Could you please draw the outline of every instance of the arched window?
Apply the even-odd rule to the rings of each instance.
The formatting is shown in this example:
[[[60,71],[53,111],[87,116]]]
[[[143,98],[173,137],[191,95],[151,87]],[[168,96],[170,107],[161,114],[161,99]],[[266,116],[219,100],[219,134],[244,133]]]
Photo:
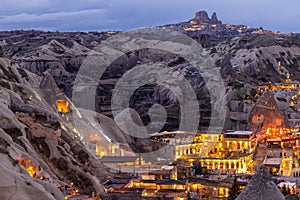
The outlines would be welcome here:
[[[229,163],[227,161],[225,164],[225,168],[228,169],[229,169]]]

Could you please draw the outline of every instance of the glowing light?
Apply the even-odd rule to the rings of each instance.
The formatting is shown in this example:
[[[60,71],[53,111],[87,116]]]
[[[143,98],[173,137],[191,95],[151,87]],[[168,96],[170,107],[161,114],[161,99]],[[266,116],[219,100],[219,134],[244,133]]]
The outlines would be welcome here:
[[[28,166],[30,167],[26,168],[27,171],[31,177],[35,177],[36,173],[35,167],[33,166]]]
[[[69,103],[65,100],[57,100],[56,104],[57,102],[57,111],[61,113],[68,113],[69,111]]]
[[[192,25],[194,25],[198,23],[194,20],[191,20],[190,23]]]

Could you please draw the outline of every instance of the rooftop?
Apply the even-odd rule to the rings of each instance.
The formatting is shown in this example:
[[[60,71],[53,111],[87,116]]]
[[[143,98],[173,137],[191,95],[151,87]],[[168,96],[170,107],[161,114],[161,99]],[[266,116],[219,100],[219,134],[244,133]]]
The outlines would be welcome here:
[[[225,131],[224,134],[230,135],[228,134],[242,135],[250,135],[254,132],[250,131]]]
[[[170,132],[164,131],[164,132],[149,134],[152,136],[157,136],[170,135],[174,134],[179,135],[179,134],[186,135],[191,135],[208,134],[228,134],[245,135],[250,135],[254,132],[250,131],[234,130],[221,131],[215,130],[202,130],[197,132],[179,131],[174,131]]]
[[[287,187],[297,187],[297,184],[293,182],[285,181],[286,182],[281,182],[277,185],[280,187],[283,187],[285,185]]]
[[[185,185],[189,182],[186,180],[142,180],[143,183],[154,183],[158,185],[174,185],[172,184],[176,185],[174,184],[179,185]]]
[[[282,158],[269,158],[265,159],[265,160],[263,164],[266,165],[280,165],[282,160]]]
[[[100,159],[101,162],[108,163],[120,163],[133,162],[137,162],[135,161],[139,158],[136,156],[103,156],[102,159]]]

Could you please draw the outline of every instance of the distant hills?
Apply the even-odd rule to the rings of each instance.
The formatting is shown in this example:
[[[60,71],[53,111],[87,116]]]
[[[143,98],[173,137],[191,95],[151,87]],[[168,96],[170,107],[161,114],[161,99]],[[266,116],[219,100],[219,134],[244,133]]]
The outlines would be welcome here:
[[[300,81],[300,38],[295,34],[282,34],[258,28],[254,28],[244,25],[238,25],[224,24],[214,12],[210,17],[205,11],[198,11],[190,21],[160,26],[160,28],[176,30],[191,36],[195,41],[199,42],[219,70],[228,90],[228,99],[243,99],[251,91],[237,91],[235,85],[266,85],[270,83],[284,83],[288,76],[291,81]],[[11,60],[22,68],[39,75],[48,74],[52,75],[59,88],[69,97],[71,97],[73,85],[78,71],[82,63],[92,50],[108,38],[119,32],[63,32],[27,31],[17,30],[19,31],[10,31],[0,32],[0,53]],[[203,118],[200,123],[201,128],[205,129],[209,124],[210,114],[209,110],[211,107],[208,93],[204,94],[206,90],[200,73],[190,67],[188,63],[178,55],[154,49],[145,49],[147,50],[134,51],[120,57],[108,67],[102,77],[103,80],[97,89],[96,102],[96,111],[107,116],[112,117],[111,105],[112,91],[119,78],[123,76],[127,71],[141,64],[162,63],[185,75],[198,95],[201,115]],[[179,106],[173,93],[163,88],[148,86],[139,89],[132,98],[131,107],[138,111],[143,121],[149,122],[148,113],[148,107],[149,102],[161,104],[167,107],[169,119],[166,130],[178,130]],[[244,118],[232,116],[227,117],[229,121],[225,127],[229,129],[245,129],[248,122],[247,115],[243,114]],[[278,71],[278,63],[282,65]],[[236,121],[231,123],[231,117]],[[236,109],[240,113],[245,111]]]
[[[172,24],[161,26],[161,28],[165,29],[165,28],[174,30],[191,34],[195,33],[200,34],[207,34],[219,36],[234,35],[248,34],[252,34],[256,33],[260,34],[267,33],[273,33],[278,34],[278,32],[272,32],[264,29],[260,27],[261,28],[253,28],[246,25],[239,25],[223,24],[221,20],[219,20],[216,13],[214,12],[211,17],[212,18],[209,17],[207,12],[205,11],[200,11],[196,13],[194,18],[186,22],[176,23],[177,24]]]

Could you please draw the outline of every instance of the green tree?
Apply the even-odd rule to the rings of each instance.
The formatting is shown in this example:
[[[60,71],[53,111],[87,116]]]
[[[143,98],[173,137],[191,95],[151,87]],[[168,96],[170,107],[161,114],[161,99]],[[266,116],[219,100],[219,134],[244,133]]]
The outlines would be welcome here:
[[[290,188],[288,187],[286,187],[285,183],[281,189],[282,194],[285,196],[289,194],[290,194]]]
[[[255,89],[251,89],[250,91],[250,95],[254,98],[255,97],[257,93]]]
[[[291,194],[291,192],[290,187],[287,187],[287,195]]]
[[[194,165],[195,174],[198,175],[202,174],[202,167],[200,162],[198,161],[199,162],[195,162]]]
[[[237,180],[237,176],[234,176],[233,184],[229,194],[229,200],[234,200],[239,194],[239,184]]]

